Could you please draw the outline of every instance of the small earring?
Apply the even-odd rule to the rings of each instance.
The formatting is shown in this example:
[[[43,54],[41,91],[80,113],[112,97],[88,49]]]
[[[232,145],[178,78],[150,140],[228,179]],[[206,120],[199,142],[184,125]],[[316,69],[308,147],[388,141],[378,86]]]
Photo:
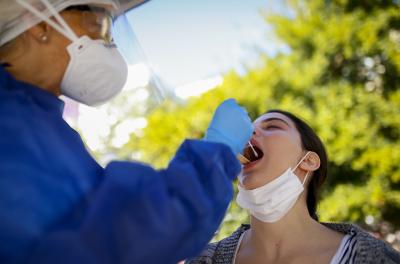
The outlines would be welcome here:
[[[47,35],[42,35],[41,37],[41,41],[44,42],[46,42],[48,39]]]

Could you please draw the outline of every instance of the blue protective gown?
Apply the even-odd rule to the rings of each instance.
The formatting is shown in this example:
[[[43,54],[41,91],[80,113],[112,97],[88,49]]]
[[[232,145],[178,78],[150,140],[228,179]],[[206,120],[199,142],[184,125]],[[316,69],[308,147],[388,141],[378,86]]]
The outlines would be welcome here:
[[[233,194],[231,181],[239,173],[240,165],[227,145],[196,140],[185,140],[166,169],[158,171],[144,164],[129,162],[112,162],[103,169],[88,153],[79,135],[62,119],[63,102],[48,92],[15,80],[0,66],[0,263],[168,263],[175,263],[179,260],[198,254],[211,238],[221,222]]]

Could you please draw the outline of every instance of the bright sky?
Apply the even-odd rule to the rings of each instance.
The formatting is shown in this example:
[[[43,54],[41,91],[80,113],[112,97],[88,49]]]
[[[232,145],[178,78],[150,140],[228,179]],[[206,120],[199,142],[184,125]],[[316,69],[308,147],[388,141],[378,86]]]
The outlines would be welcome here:
[[[282,0],[152,0],[128,13],[128,18],[149,61],[161,79],[171,88],[175,89],[175,93],[182,98],[200,94],[222,82],[222,74],[232,69],[242,73],[245,65],[251,65],[257,62],[255,48],[261,49],[272,55],[280,49],[269,34],[270,29],[261,15],[261,10],[266,10],[270,12],[287,12]],[[111,103],[95,108],[79,106],[79,116],[72,104],[68,104],[72,124],[80,130],[88,146],[94,150],[103,148],[102,138],[110,134],[110,128],[118,119],[124,121],[117,127],[115,137],[112,143],[115,147],[121,147],[129,138],[129,133],[139,128],[146,126],[146,120],[142,118],[130,119],[126,116],[122,105],[117,110]],[[129,92],[129,87],[140,87],[149,82],[149,72],[143,64],[129,66],[128,82],[123,92]],[[127,96],[131,98],[136,96]]]
[[[210,77],[214,77],[233,68],[239,71],[243,70],[243,63],[251,64],[255,62],[256,57],[253,48],[258,47],[271,54],[277,51],[276,45],[267,35],[269,28],[260,13],[261,9],[273,12],[285,12],[284,1],[277,0],[152,0],[130,12],[128,17],[146,55],[155,70],[168,85],[175,87]]]

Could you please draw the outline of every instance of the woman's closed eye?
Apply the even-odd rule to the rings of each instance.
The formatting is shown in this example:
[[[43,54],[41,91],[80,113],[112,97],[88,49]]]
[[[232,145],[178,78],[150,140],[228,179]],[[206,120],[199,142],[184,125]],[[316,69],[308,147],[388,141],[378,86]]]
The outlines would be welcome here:
[[[268,124],[270,125],[263,125],[262,129],[267,130],[278,129],[282,129],[280,126],[272,124]]]
[[[272,117],[262,120],[262,121],[257,123],[256,126],[263,130],[284,130],[291,126],[286,122],[286,121],[279,118],[273,117]]]

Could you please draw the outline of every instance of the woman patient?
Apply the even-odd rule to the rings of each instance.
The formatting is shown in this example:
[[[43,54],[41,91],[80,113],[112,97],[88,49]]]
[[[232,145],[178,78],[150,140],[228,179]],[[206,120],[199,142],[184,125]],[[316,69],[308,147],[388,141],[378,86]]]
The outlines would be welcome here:
[[[347,224],[322,223],[318,221],[316,210],[319,191],[327,176],[327,169],[328,161],[324,146],[319,138],[315,133],[305,122],[288,112],[277,110],[271,110],[257,118],[254,123],[255,131],[250,144],[246,149],[244,154],[249,160],[248,164],[244,164],[242,173],[239,177],[237,203],[251,214],[250,225],[242,225],[230,236],[218,242],[209,244],[200,256],[185,262],[188,263],[221,263],[251,264],[280,263],[284,264],[297,263],[326,263],[330,264],[347,263],[400,263],[400,254],[384,242],[373,237],[355,225]]]

